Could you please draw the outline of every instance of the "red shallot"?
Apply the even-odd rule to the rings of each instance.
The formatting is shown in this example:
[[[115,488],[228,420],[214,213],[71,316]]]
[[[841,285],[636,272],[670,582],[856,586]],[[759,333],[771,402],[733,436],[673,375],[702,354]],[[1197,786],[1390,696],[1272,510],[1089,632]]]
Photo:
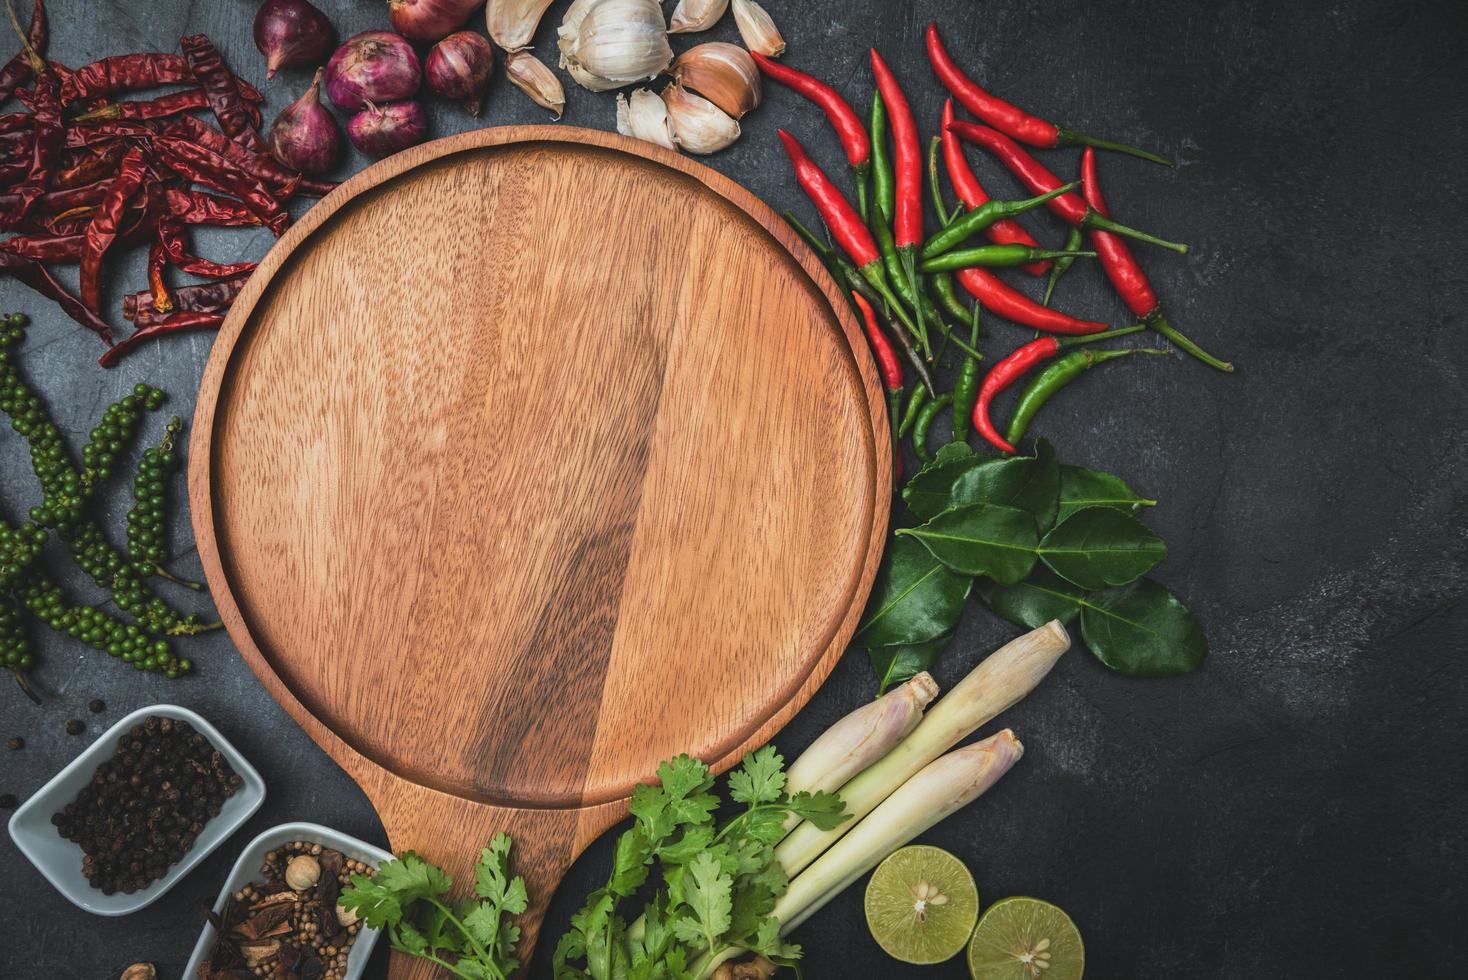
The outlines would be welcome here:
[[[362,109],[370,103],[387,103],[409,98],[416,94],[421,83],[422,73],[418,56],[405,38],[391,31],[376,30],[359,33],[345,41],[332,56],[326,67],[325,81],[327,94],[333,103],[345,111],[354,112]]]
[[[486,0],[389,0],[389,18],[395,30],[411,39],[419,41],[436,41],[443,38],[463,25],[474,11],[484,6]]]
[[[441,97],[462,103],[471,114],[478,116],[483,95],[487,88],[494,63],[494,49],[483,36],[471,31],[458,31],[441,40],[432,48],[425,62],[425,75],[429,88]]]
[[[256,46],[267,58],[267,78],[272,78],[279,68],[307,66],[320,63],[332,49],[336,34],[326,15],[307,0],[264,0],[255,17],[253,35]]]
[[[320,102],[318,95],[323,72],[318,69],[311,85],[305,93],[276,117],[269,132],[268,141],[272,156],[287,169],[313,175],[328,172],[340,161],[343,149],[342,137],[334,116]]]
[[[423,107],[417,101],[405,101],[378,106],[370,103],[347,122],[347,135],[356,148],[374,159],[380,159],[422,142],[426,136],[427,122]]]

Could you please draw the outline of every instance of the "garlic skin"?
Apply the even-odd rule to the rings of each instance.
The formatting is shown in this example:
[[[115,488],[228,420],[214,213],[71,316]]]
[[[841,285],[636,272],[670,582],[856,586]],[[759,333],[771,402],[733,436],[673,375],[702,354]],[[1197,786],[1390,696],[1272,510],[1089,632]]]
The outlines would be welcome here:
[[[732,0],[733,12],[737,28],[747,48],[768,57],[777,57],[785,51],[786,43],[769,14],[755,0]]]
[[[667,68],[673,57],[661,8],[656,0],[576,0],[567,11],[559,30],[560,67],[564,67],[581,86],[594,91],[606,91],[655,77]]]
[[[564,91],[560,81],[548,67],[524,49],[507,53],[505,60],[506,75],[511,82],[524,92],[537,104],[553,112],[558,120],[561,116],[565,103]]]
[[[507,52],[515,52],[528,47],[544,13],[552,0],[488,0],[486,7],[486,22],[489,35],[497,45]]]
[[[729,5],[729,0],[679,0],[670,19],[668,29],[669,33],[701,32],[713,27],[723,16]]]
[[[667,110],[676,140],[681,148],[692,153],[704,155],[714,153],[731,145],[740,135],[739,123],[710,101],[685,89],[675,81],[664,89],[661,96]]]
[[[620,134],[649,142],[676,151],[677,147],[667,109],[661,98],[649,89],[644,88],[633,91],[629,97],[620,93],[617,97],[617,130]]]
[[[739,119],[759,105],[762,97],[762,78],[753,60],[745,49],[733,44],[722,42],[710,42],[695,46],[677,57],[671,69],[672,77],[683,87],[707,99],[733,118]]]
[[[339,924],[344,928],[348,928],[359,921],[359,915],[355,909],[348,908],[338,902],[335,908],[335,916]]]

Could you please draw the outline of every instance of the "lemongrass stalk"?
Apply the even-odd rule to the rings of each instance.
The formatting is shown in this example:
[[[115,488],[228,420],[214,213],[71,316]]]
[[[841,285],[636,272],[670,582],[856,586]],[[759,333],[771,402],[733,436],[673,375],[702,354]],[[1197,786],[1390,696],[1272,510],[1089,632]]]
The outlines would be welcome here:
[[[1007,729],[982,741],[948,753],[932,761],[905,782],[844,837],[791,882],[770,913],[780,922],[781,936],[788,934],[894,851],[987,791],[1023,756],[1023,744]],[[702,958],[694,968],[695,977],[709,977],[721,963],[742,951],[733,947]]]
[[[791,796],[801,792],[834,792],[856,775],[877,761],[908,735],[921,720],[924,709],[938,693],[938,684],[925,670],[878,698],[845,715],[818,737],[787,769],[786,793]],[[641,916],[627,928],[627,937],[635,943],[645,935],[645,917]],[[787,817],[785,828],[787,833],[802,821],[793,814]]]
[[[918,771],[1033,690],[1070,646],[1069,636],[1059,621],[1053,621],[1013,640],[986,658],[944,697],[937,701],[907,738],[841,788],[841,796],[850,819],[826,832],[807,822],[797,826],[777,847],[774,854],[791,877],[801,872]]]

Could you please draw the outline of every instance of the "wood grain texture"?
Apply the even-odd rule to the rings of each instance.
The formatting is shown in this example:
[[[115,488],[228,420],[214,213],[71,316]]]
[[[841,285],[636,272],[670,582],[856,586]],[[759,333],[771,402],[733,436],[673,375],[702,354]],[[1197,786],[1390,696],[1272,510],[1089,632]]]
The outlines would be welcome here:
[[[883,397],[858,327],[821,266],[765,205],[700,163],[615,135],[567,128],[511,127],[470,132],[413,149],[360,173],[307,214],[272,250],[235,305],[212,352],[200,392],[190,470],[191,510],[205,572],[230,635],[271,692],[368,793],[396,849],[415,848],[465,881],[475,854],[497,829],[511,832],[536,905],[525,918],[527,954],[556,881],[579,852],[623,814],[629,793],[663,758],[687,751],[723,769],[772,735],[817,689],[851,637],[881,555],[890,487]]]

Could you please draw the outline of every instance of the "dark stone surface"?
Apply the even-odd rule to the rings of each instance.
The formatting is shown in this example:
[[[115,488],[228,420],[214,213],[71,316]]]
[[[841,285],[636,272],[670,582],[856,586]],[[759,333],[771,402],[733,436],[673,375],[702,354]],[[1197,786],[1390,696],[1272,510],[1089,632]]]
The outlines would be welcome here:
[[[830,79],[863,105],[870,89],[864,47],[875,39],[909,88],[926,134],[933,132],[941,98],[921,56],[921,26],[941,14],[953,52],[1008,97],[1076,127],[1177,154],[1177,171],[1108,156],[1102,163],[1113,209],[1132,223],[1195,244],[1189,259],[1142,253],[1175,323],[1241,365],[1231,378],[1183,360],[1134,359],[1090,376],[1055,402],[1038,425],[1068,461],[1113,468],[1163,504],[1146,516],[1172,548],[1158,575],[1198,611],[1213,646],[1206,669],[1182,680],[1126,681],[1076,650],[1033,696],[1002,718],[1025,739],[1028,757],[986,800],[925,836],[969,862],[985,902],[1019,892],[1052,899],[1070,911],[1087,938],[1091,977],[1298,978],[1468,975],[1463,929],[1466,675],[1461,660],[1468,619],[1464,286],[1465,27],[1462,5],[1444,3],[1078,2],[954,5],[769,1],[797,64]],[[197,708],[235,740],[270,783],[263,811],[161,902],[124,920],[92,917],[69,906],[11,846],[0,839],[0,976],[99,979],[141,959],[176,977],[198,933],[198,904],[212,899],[240,847],[258,831],[287,819],[317,820],[380,843],[383,831],[361,792],[291,723],[218,634],[189,645],[201,675],[173,685],[47,635],[38,679],[54,695],[39,709],[1,687],[5,736],[24,735],[27,748],[0,756],[0,790],[27,796],[111,721],[137,706],[167,700]],[[174,409],[187,414],[211,338],[199,335],[146,349],[109,373],[94,366],[97,342],[11,280],[0,278],[0,309],[24,308],[35,318],[23,363],[78,444],[103,407],[141,378],[170,390]],[[53,0],[54,56],[73,65],[122,50],[173,49],[180,34],[206,31],[244,75],[263,82],[263,64],[248,38],[255,3],[244,0]],[[815,110],[785,90],[772,90],[735,147],[709,161],[774,204],[809,215],[774,144],[777,123],[794,130],[834,173],[842,158]],[[962,963],[907,969],[886,959],[866,935],[857,887],[800,930],[809,976],[964,977]],[[777,742],[794,751],[873,690],[862,655],[852,654]],[[936,673],[948,685],[1012,631],[976,607]],[[431,109],[435,133],[546,117],[499,79],[480,123],[440,104]],[[551,910],[547,949],[584,893],[604,876],[610,836],[573,869]],[[1059,290],[1063,308],[1125,322],[1099,273],[1083,266]],[[5,433],[0,468],[6,513],[18,515],[36,496],[18,437]],[[567,124],[611,128],[614,99],[571,89]],[[344,35],[384,23],[383,3],[323,2]],[[232,233],[204,245],[219,259],[260,254],[267,236]],[[286,71],[269,85],[268,118],[306,85],[307,71]],[[181,573],[197,572],[184,515],[174,528]],[[142,283],[140,258],[110,267],[115,291]],[[556,4],[537,38],[546,53],[563,4]],[[1050,244],[1063,237],[1043,216],[1031,223]],[[126,500],[107,502],[109,526],[120,529]],[[86,720],[88,738],[63,734],[68,717]],[[1049,157],[1063,173],[1077,165],[1069,150]],[[83,705],[100,693],[109,708],[95,717]],[[994,348],[1024,335],[998,326]],[[985,167],[1001,196],[1014,187]],[[733,37],[728,20],[710,37]]]

